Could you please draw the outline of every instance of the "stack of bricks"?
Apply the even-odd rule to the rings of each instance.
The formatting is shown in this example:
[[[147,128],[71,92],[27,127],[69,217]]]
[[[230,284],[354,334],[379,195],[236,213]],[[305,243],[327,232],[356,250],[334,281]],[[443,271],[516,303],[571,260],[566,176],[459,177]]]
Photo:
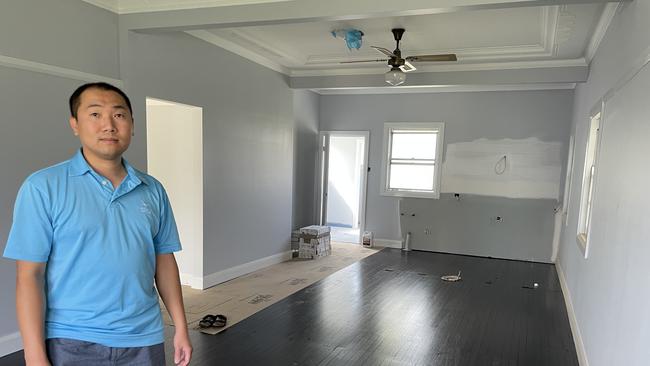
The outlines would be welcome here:
[[[320,226],[312,225],[300,229],[300,236],[298,256],[300,258],[307,259],[311,259],[324,256],[331,254],[330,231],[330,227],[326,226]]]

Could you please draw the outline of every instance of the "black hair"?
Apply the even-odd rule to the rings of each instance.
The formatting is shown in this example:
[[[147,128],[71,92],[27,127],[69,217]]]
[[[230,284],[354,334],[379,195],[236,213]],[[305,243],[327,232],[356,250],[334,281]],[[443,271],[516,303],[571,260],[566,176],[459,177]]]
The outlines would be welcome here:
[[[79,86],[72,94],[69,99],[69,104],[70,112],[72,117],[77,118],[77,111],[79,107],[80,103],[81,94],[86,90],[91,89],[98,89],[106,91],[112,91],[120,95],[125,101],[129,110],[130,114],[132,114],[132,108],[130,100],[126,94],[120,89],[108,83],[102,82],[92,82],[94,83],[89,83]]]

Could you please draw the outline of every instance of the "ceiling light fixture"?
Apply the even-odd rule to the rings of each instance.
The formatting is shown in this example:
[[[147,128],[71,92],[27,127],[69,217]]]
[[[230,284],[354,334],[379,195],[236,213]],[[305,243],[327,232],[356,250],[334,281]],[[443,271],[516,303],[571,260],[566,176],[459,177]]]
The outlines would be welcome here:
[[[385,81],[389,84],[393,86],[396,86],[404,83],[406,79],[406,74],[398,67],[393,66],[390,71],[388,71],[385,75]]]

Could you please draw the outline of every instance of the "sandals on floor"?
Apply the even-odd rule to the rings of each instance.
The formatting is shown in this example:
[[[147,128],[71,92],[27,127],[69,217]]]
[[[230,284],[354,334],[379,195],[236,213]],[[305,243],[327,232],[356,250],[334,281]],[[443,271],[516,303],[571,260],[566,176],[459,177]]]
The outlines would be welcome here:
[[[223,327],[225,326],[227,322],[227,318],[223,315],[219,314],[217,315],[213,315],[209,314],[205,316],[199,321],[199,327],[202,328],[219,327]]]

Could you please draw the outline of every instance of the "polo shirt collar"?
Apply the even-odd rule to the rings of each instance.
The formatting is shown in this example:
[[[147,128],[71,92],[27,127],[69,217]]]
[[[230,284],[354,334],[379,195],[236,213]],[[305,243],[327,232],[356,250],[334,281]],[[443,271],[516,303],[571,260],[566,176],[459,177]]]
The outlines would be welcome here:
[[[80,147],[76,153],[71,159],[69,165],[69,176],[79,176],[84,174],[92,170],[91,168],[85,159],[82,153],[82,149]]]
[[[70,161],[69,166],[69,176],[80,176],[88,172],[94,172],[83,156],[82,150],[80,147]],[[137,185],[141,183],[149,184],[143,178],[142,174],[131,166],[125,158],[122,158],[122,162],[127,172],[127,178],[129,178]]]

